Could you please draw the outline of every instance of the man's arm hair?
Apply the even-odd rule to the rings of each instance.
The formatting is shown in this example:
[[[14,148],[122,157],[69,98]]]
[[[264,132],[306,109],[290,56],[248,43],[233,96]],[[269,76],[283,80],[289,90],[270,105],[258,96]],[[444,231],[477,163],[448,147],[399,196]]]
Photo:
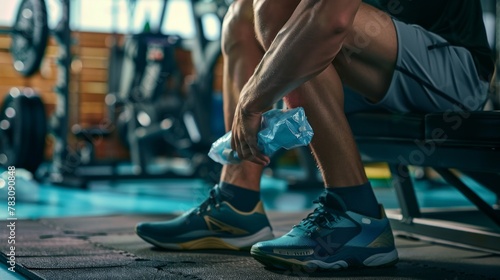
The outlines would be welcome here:
[[[279,32],[243,90],[240,100],[245,111],[252,112],[261,112],[275,103],[289,92],[320,73],[330,64],[341,49],[344,40],[351,27],[360,4],[362,0],[302,0],[291,17]]]

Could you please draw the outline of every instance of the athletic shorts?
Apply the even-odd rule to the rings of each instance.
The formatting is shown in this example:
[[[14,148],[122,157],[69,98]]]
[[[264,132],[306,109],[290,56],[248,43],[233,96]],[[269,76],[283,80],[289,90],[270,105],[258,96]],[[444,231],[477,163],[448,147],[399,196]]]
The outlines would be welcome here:
[[[345,113],[351,113],[360,111],[385,110],[402,113],[409,112],[423,113],[434,112],[459,111],[465,110],[470,111],[482,110],[487,100],[489,83],[480,79],[470,52],[463,47],[452,46],[442,37],[426,30],[418,25],[409,24],[393,19],[398,38],[398,55],[394,74],[388,91],[383,99],[375,104],[349,89],[345,89]]]

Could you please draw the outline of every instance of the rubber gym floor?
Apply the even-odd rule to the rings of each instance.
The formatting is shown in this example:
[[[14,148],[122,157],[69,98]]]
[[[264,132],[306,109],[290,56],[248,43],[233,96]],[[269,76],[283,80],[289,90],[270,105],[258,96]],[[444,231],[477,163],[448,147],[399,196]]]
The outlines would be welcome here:
[[[215,279],[303,279],[308,278],[343,279],[500,279],[500,256],[490,253],[397,237],[396,241],[401,261],[394,267],[377,269],[349,270],[334,272],[275,271],[266,269],[251,258],[248,252],[218,251],[200,251],[184,252],[159,250],[144,242],[133,233],[136,222],[168,219],[200,203],[205,197],[210,186],[198,180],[156,180],[97,182],[91,184],[88,190],[65,188],[38,184],[20,175],[17,188],[16,225],[15,233],[16,247],[16,273],[8,271],[5,258],[9,250],[7,212],[2,209],[0,216],[4,225],[0,227],[2,259],[0,279]],[[312,200],[320,193],[322,189],[302,190],[287,190],[285,182],[268,178],[263,178],[262,196],[276,236],[284,234],[313,208]],[[416,186],[419,202],[424,207],[472,207],[468,201],[452,188],[443,184],[431,184],[426,181],[417,181]],[[398,208],[395,194],[384,180],[372,181],[379,201],[388,209]],[[480,186],[474,186],[475,190],[490,203],[496,198]],[[0,201],[4,201],[7,209],[7,190],[0,188]]]

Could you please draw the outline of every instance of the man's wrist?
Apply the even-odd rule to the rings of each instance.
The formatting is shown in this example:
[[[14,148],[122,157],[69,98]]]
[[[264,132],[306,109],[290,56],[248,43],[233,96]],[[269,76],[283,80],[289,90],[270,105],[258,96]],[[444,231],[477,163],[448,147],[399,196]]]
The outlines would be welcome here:
[[[242,95],[240,101],[240,108],[243,113],[248,114],[261,114],[263,113],[265,109],[262,109],[262,108],[258,103],[256,99],[251,97],[251,95],[247,93],[247,94]]]
[[[260,87],[263,85],[260,83],[256,82],[257,80],[253,75],[242,90],[239,101],[241,110],[249,114],[261,114],[268,110],[273,105],[271,100],[268,99],[269,96],[263,93],[264,88]]]

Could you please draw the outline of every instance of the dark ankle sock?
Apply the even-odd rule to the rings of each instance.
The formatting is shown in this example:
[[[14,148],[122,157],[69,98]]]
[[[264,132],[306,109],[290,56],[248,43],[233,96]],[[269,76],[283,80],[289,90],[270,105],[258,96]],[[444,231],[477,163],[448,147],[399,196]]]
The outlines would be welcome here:
[[[349,187],[335,188],[327,188],[325,192],[329,192],[333,193],[342,199],[348,211],[351,211],[363,215],[375,218],[380,218],[380,210],[378,202],[375,196],[372,188],[370,182],[368,182],[362,185]]]
[[[223,199],[231,204],[232,206],[241,211],[246,212],[252,211],[260,200],[260,192],[246,189],[228,183],[222,182],[219,185],[220,193]]]

